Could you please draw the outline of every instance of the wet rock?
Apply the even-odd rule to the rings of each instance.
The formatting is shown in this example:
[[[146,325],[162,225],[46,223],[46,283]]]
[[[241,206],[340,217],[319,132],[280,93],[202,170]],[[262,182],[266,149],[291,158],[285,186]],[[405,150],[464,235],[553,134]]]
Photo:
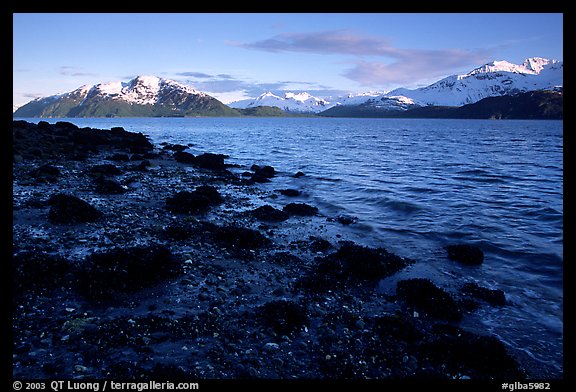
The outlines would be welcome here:
[[[305,216],[312,216],[318,214],[319,211],[318,208],[304,203],[289,203],[288,205],[284,206],[283,211],[290,215]]]
[[[52,223],[65,224],[70,223],[93,222],[104,216],[101,212],[85,201],[74,196],[66,194],[56,194],[51,197],[48,202],[51,206],[48,217]]]
[[[305,176],[305,173],[304,173],[300,171],[298,171],[298,172],[294,174],[294,178],[299,178]]]
[[[14,295],[19,295],[28,292],[34,292],[41,293],[69,283],[70,279],[68,275],[72,270],[70,263],[65,259],[59,256],[37,251],[27,251],[16,253],[12,259],[12,287]]]
[[[106,252],[95,253],[88,256],[78,274],[79,288],[82,294],[91,299],[112,299],[116,292],[130,293],[159,283],[165,279],[177,276],[181,271],[180,264],[167,246],[154,244],[149,246],[122,248],[116,248]]]
[[[525,379],[525,374],[507,352],[503,343],[493,336],[483,336],[474,334],[453,326],[445,325],[438,325],[430,336],[432,340],[426,341],[420,345],[421,355],[428,358],[435,366],[444,366],[450,374],[464,374],[475,379],[501,379],[511,377],[518,379]]]
[[[298,190],[294,189],[280,189],[282,190],[278,190],[278,192],[285,196],[290,197],[295,197],[300,196],[302,192]]]
[[[412,344],[420,340],[424,337],[424,334],[418,330],[412,318],[408,318],[402,314],[390,315],[376,317],[374,320],[374,324],[373,331],[382,339],[397,344],[398,341],[403,341]]]
[[[397,283],[396,289],[396,293],[399,299],[405,302],[408,306],[412,307],[421,314],[425,314],[435,318],[456,321],[462,320],[462,312],[460,306],[456,301],[449,293],[435,285],[431,280],[422,278],[414,278],[412,279],[402,280]]]
[[[129,167],[128,170],[133,171],[138,171],[145,172],[150,165],[151,167],[151,162],[148,160],[144,159],[142,160],[141,160],[139,164],[135,165]]]
[[[122,171],[116,166],[112,164],[100,164],[98,165],[92,166],[89,170],[90,174],[100,175],[104,175],[113,176],[122,174]]]
[[[302,259],[295,255],[289,252],[277,252],[271,256],[270,261],[276,264],[285,266],[296,265],[302,265],[303,262]]]
[[[328,290],[332,290],[344,283],[354,281],[374,281],[392,275],[408,265],[412,262],[389,252],[383,248],[370,248],[358,245],[348,241],[343,241],[338,251],[319,259],[313,270],[297,282],[297,286],[315,292],[323,292]]]
[[[194,163],[195,166],[205,169],[216,170],[223,170],[225,167],[224,159],[229,156],[223,154],[203,153],[203,154],[196,156]]]
[[[173,196],[166,199],[166,206],[168,210],[178,213],[197,213],[206,211],[211,207],[222,203],[223,200],[220,194],[215,187],[208,185],[204,185],[196,188],[193,192],[187,191],[182,191],[177,193]]]
[[[265,205],[255,209],[250,212],[250,214],[259,220],[264,221],[278,222],[288,220],[289,216],[286,212],[277,209],[269,205]]]
[[[196,157],[192,154],[187,152],[179,151],[178,151],[173,154],[174,159],[178,162],[183,163],[195,164]]]
[[[119,162],[128,162],[130,159],[128,155],[129,154],[119,153],[115,153],[105,159],[112,161]]]
[[[465,264],[474,265],[479,265],[483,263],[484,258],[484,254],[482,250],[478,247],[473,245],[463,244],[459,244],[455,245],[450,245],[445,247],[448,253],[448,257],[453,260],[458,261]]]
[[[344,225],[348,225],[356,223],[358,220],[358,218],[353,216],[343,215],[341,215],[336,218],[337,222]]]
[[[45,182],[52,183],[57,182],[61,174],[60,170],[56,167],[52,165],[48,164],[43,165],[30,171],[29,175],[35,179],[40,182]]]
[[[312,252],[325,252],[334,247],[332,245],[329,241],[318,237],[312,236],[308,239],[310,239],[309,247]]]
[[[289,335],[299,330],[309,322],[309,311],[303,306],[293,301],[285,300],[277,300],[266,303],[258,308],[258,316],[260,320],[264,325],[272,328],[277,333],[281,335]]]
[[[97,177],[94,181],[96,185],[96,192],[103,194],[121,194],[127,191],[121,184],[114,180],[103,177]]]
[[[167,143],[163,145],[163,149],[177,152],[181,152],[187,149],[189,147],[184,145],[178,144],[171,144]]]
[[[503,291],[498,289],[491,289],[482,287],[475,283],[465,283],[462,287],[460,291],[463,295],[470,296],[476,299],[484,301],[497,306],[502,306],[506,304],[506,300],[505,295]]]
[[[191,225],[186,223],[180,222],[174,222],[167,226],[164,231],[164,235],[169,238],[178,241],[183,241],[188,239],[192,237],[196,232],[195,228]]]
[[[275,175],[275,171],[274,167],[268,165],[261,167],[257,165],[253,165],[250,169],[254,171],[254,173],[251,177],[252,181],[261,183],[270,181],[270,178],[273,178]]]
[[[258,231],[242,227],[232,225],[228,226],[221,226],[213,225],[210,229],[210,233],[213,239],[218,243],[228,248],[239,249],[254,249],[261,248],[270,244],[270,240]]]

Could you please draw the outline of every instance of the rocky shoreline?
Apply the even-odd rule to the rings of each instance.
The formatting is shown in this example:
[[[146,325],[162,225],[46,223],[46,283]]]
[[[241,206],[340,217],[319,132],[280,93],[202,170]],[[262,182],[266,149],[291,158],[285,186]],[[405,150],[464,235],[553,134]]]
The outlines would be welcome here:
[[[337,229],[356,222],[353,217],[326,217],[318,208],[294,199],[299,191],[285,188],[271,193],[258,186],[263,182],[273,182],[279,170],[270,166],[234,167],[226,163],[227,156],[210,152],[194,156],[181,145],[152,145],[144,135],[127,132],[121,128],[97,130],[62,122],[54,124],[13,121],[13,280],[12,291],[13,329],[13,378],[38,378],[162,380],[167,379],[338,379],[439,380],[472,379],[517,381],[532,376],[496,337],[480,335],[460,327],[460,321],[479,307],[508,306],[505,293],[467,282],[456,292],[450,292],[423,278],[399,280],[395,295],[384,295],[375,290],[380,279],[391,276],[415,263],[382,249],[362,246],[346,239]],[[483,260],[482,250],[457,243],[446,250],[448,258],[478,266]],[[337,235],[328,234],[327,226],[336,227]],[[306,173],[288,173],[298,178]]]

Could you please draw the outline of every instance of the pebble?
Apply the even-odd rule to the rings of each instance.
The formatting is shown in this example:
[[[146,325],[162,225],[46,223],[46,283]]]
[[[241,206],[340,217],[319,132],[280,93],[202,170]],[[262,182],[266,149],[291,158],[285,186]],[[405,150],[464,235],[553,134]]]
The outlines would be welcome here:
[[[278,350],[279,349],[279,345],[277,343],[269,342],[264,345],[264,349],[268,351]]]

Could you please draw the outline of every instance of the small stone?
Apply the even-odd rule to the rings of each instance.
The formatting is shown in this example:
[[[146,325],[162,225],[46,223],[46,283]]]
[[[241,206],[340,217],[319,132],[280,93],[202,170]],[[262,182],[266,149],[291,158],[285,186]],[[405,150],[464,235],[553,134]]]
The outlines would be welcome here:
[[[84,366],[80,365],[75,365],[74,367],[74,371],[80,373],[84,373],[88,371],[88,368]]]
[[[264,349],[268,351],[272,351],[277,350],[279,349],[279,345],[277,343],[269,342],[264,345]]]

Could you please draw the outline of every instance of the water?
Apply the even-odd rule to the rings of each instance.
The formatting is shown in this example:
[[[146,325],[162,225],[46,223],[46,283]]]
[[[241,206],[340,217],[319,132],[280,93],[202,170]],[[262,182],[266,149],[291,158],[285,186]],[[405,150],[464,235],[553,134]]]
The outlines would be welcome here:
[[[512,306],[480,309],[469,323],[496,335],[513,349],[524,353],[553,375],[562,375],[563,336],[563,121],[523,121],[387,119],[274,118],[167,118],[103,119],[48,119],[48,122],[69,121],[81,126],[101,128],[121,126],[127,130],[148,134],[154,143],[193,143],[192,153],[211,152],[231,155],[227,162],[250,166],[254,163],[269,164],[282,172],[269,186],[275,189],[285,187],[302,188],[310,204],[316,205],[327,217],[344,214],[358,217],[358,224],[350,226],[350,234],[365,245],[382,246],[395,253],[415,259],[418,264],[401,276],[428,276],[438,283],[475,281],[484,286],[503,290]],[[443,245],[460,242],[477,244],[485,251],[485,263],[480,267],[463,266],[446,259]],[[382,281],[381,290],[389,290],[393,282]],[[307,174],[296,181],[291,175],[299,171]],[[36,123],[40,119],[25,119]]]

